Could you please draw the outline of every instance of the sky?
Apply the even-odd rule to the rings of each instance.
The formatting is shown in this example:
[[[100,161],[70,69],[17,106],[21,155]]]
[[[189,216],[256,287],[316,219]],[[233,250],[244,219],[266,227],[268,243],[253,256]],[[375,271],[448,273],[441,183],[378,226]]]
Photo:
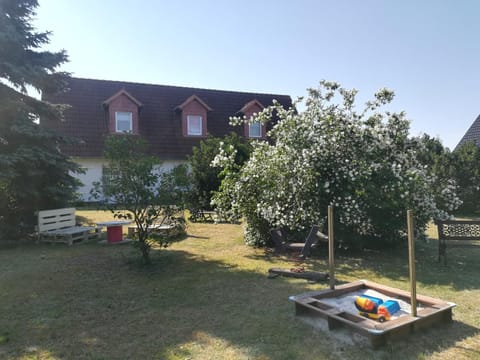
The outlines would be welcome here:
[[[400,1],[380,0],[159,0],[40,0],[34,24],[39,31],[52,30],[48,50],[66,49],[70,61],[60,69],[79,77],[193,87],[290,95],[294,99],[307,94],[306,89],[318,86],[320,80],[338,81],[343,87],[359,89],[358,100],[359,108],[380,89],[385,87],[395,91],[396,96],[389,110],[406,112],[411,124],[411,135],[416,136],[424,133],[440,138],[444,146],[453,149],[480,112],[480,43],[479,38],[480,0],[404,0]]]

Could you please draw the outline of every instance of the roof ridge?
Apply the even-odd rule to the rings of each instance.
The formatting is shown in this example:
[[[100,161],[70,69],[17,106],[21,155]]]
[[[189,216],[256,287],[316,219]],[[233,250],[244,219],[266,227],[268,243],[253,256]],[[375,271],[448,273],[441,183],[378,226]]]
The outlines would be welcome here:
[[[244,94],[255,95],[259,95],[278,96],[287,97],[291,99],[291,96],[286,94],[279,94],[256,92],[248,91],[226,90],[217,89],[209,88],[205,88],[186,86],[170,85],[140,82],[117,80],[101,79],[87,78],[72,76],[71,79],[77,80],[81,80],[102,82],[137,85],[144,86],[149,86],[171,88],[188,89],[193,90],[210,91],[223,93]]]

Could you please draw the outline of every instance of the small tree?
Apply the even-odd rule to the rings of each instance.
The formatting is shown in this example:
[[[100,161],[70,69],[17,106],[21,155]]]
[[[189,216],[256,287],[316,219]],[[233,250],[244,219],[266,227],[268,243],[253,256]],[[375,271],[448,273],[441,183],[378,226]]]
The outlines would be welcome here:
[[[417,143],[417,158],[423,165],[427,167],[432,178],[431,187],[434,190],[435,202],[440,209],[445,209],[450,213],[460,207],[462,202],[462,189],[458,186],[457,175],[458,164],[456,164],[455,156],[446,148],[442,144],[440,139],[431,137],[424,133],[422,136],[414,139]],[[456,200],[450,198],[447,194],[455,194]]]
[[[183,207],[184,201],[183,193],[185,189],[175,184],[175,179],[180,177],[185,171],[185,167],[176,169],[171,173],[163,174],[158,170],[159,162],[158,158],[147,155],[147,143],[140,138],[132,135],[114,135],[107,138],[105,142],[105,157],[108,163],[100,182],[94,183],[92,194],[94,199],[103,201],[112,212],[115,218],[132,220],[137,227],[135,235],[138,242],[133,243],[139,248],[145,263],[150,263],[149,253],[154,242],[158,243],[162,247],[168,247],[168,238],[153,235],[152,223],[171,216],[179,207]]]
[[[466,214],[480,213],[480,150],[474,142],[468,142],[451,153],[451,168],[454,167],[454,172],[450,174],[455,178],[458,187],[458,196],[463,202],[458,211],[459,213]]]
[[[200,142],[199,146],[193,148],[192,154],[188,159],[190,174],[191,191],[189,201],[189,206],[190,210],[193,214],[200,209],[212,209],[211,200],[214,193],[219,189],[223,176],[223,169],[220,167],[212,166],[213,161],[219,152],[220,149],[232,147],[235,149],[234,163],[240,166],[248,160],[252,147],[233,132],[222,138],[210,136],[206,139]]]
[[[473,142],[468,142],[451,152],[448,148],[444,148],[439,139],[432,138],[427,135],[424,135],[417,140],[423,145],[418,157],[422,163],[429,167],[435,178],[434,185],[437,194],[440,195],[447,189],[455,186],[457,195],[461,202],[461,204],[455,212],[461,214],[468,215],[480,213],[480,148]],[[443,200],[440,196],[436,202],[448,208],[448,204],[443,204]],[[452,211],[455,209],[451,208],[448,210]]]

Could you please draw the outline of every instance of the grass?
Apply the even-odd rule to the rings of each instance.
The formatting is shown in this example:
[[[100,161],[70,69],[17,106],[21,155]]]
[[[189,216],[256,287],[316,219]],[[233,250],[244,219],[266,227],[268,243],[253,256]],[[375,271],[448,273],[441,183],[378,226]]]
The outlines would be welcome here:
[[[287,300],[290,295],[328,287],[326,283],[310,284],[303,280],[287,278],[268,279],[266,275],[270,267],[292,267],[298,265],[289,258],[245,246],[243,242],[241,225],[219,224],[188,224],[188,237],[172,244],[169,248],[152,251],[153,265],[147,268],[140,265],[139,254],[128,245],[114,245],[82,244],[71,246],[41,244],[4,248],[0,250],[0,359],[7,359],[241,359],[273,360],[362,359],[480,359],[480,292],[478,251],[459,249],[449,252],[449,263],[445,266],[436,262],[437,250],[435,239],[417,244],[417,261],[418,293],[457,303],[452,324],[436,327],[390,344],[376,352],[360,341],[349,341],[350,333],[343,331],[323,332],[295,318],[293,304]],[[387,254],[372,252],[357,254],[336,254],[337,277],[340,283],[364,278],[408,291],[407,249]],[[322,249],[316,257],[303,263],[308,270],[325,271],[327,266],[326,250]],[[110,213],[85,211],[79,214],[92,221],[109,219]]]

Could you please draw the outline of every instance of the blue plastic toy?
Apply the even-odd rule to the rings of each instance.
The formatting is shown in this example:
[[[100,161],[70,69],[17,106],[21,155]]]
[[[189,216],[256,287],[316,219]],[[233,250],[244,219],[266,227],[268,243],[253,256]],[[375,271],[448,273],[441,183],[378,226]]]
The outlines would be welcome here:
[[[390,319],[393,314],[400,310],[400,307],[398,302],[394,300],[388,300],[384,302],[382,299],[366,295],[356,296],[355,305],[358,310],[360,315],[377,320],[383,322]]]

